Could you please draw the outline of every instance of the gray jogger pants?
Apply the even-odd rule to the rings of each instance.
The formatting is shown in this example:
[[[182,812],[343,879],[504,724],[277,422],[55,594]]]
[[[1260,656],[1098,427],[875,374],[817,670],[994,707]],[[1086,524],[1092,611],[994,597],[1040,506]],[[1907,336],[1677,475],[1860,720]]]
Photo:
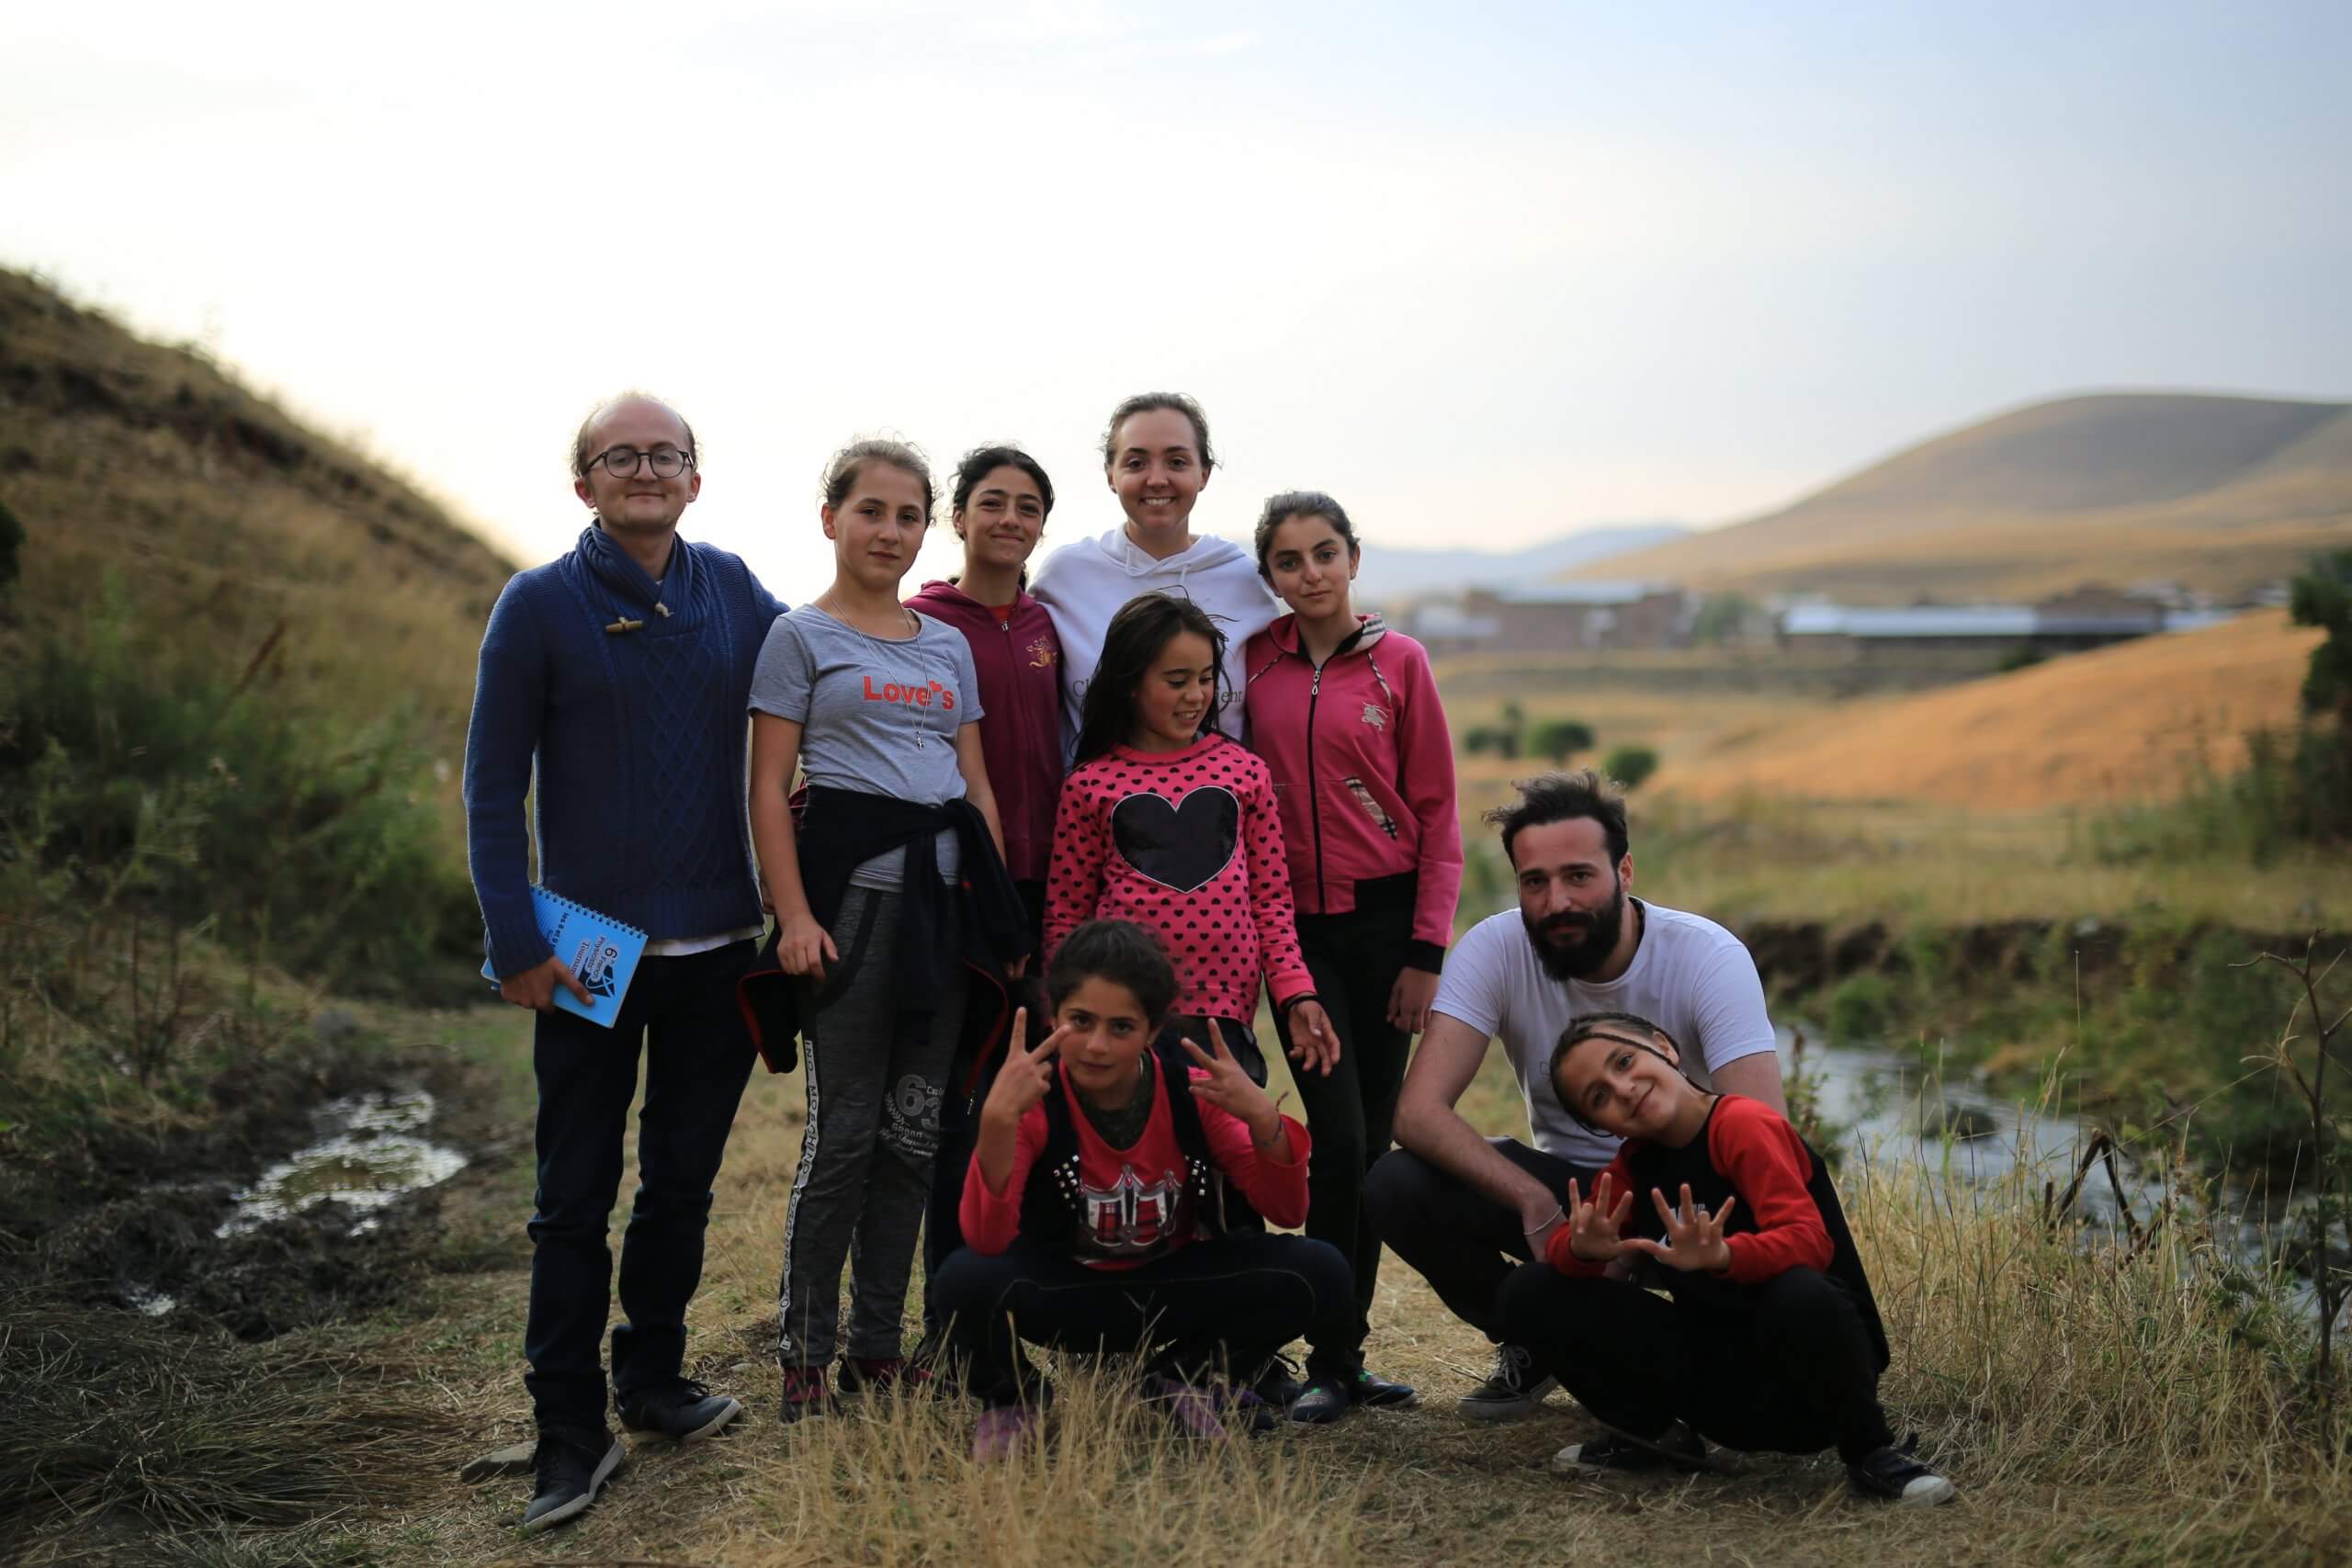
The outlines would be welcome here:
[[[848,1354],[865,1359],[903,1354],[902,1314],[940,1134],[940,1111],[964,1010],[967,978],[959,967],[941,987],[927,1030],[915,1038],[899,1037],[894,981],[900,897],[852,885],[831,932],[841,957],[802,1009],[802,1061],[808,1115],[802,1152],[787,1207],[779,1303],[781,1363],[823,1367],[835,1359],[843,1259],[851,1263],[852,1291]]]

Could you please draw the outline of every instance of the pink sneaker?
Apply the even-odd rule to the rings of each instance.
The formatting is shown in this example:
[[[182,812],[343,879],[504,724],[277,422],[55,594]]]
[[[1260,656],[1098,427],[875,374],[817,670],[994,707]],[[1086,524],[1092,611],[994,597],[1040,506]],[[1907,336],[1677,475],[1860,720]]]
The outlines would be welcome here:
[[[834,1407],[834,1395],[828,1382],[827,1369],[823,1367],[788,1366],[782,1369],[783,1388],[779,1413],[782,1423],[790,1425],[808,1416],[829,1415]]]
[[[982,1462],[998,1462],[1008,1461],[1027,1445],[1035,1427],[1035,1415],[1025,1406],[1014,1404],[987,1407],[978,1417],[972,1450],[974,1460]]]
[[[1143,1380],[1143,1399],[1159,1407],[1182,1436],[1212,1443],[1228,1441],[1231,1434],[1219,1416],[1215,1393],[1170,1377],[1153,1375]]]

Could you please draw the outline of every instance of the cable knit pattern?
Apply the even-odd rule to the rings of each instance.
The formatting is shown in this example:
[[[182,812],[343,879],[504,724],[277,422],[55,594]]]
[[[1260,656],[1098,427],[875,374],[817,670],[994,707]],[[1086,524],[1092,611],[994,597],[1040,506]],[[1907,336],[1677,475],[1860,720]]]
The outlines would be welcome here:
[[[1121,919],[1138,923],[1159,937],[1178,971],[1180,1013],[1250,1021],[1256,1015],[1261,971],[1277,1006],[1313,988],[1298,944],[1277,806],[1267,767],[1253,752],[1215,732],[1182,750],[1150,753],[1122,747],[1077,769],[1062,786],[1048,885],[1044,948],[1048,959],[1070,931],[1089,919]]]
[[[537,836],[541,880],[551,890],[662,938],[698,937],[761,923],[745,807],[746,709],[752,670],[771,621],[785,609],[734,554],[677,539],[662,588],[593,523],[571,554],[515,575],[492,608],[482,643],[464,769],[469,855],[494,972],[511,976],[549,957],[528,896],[531,837]],[[526,832],[523,803],[536,778],[534,832]],[[635,630],[607,632],[621,621],[641,622]]]

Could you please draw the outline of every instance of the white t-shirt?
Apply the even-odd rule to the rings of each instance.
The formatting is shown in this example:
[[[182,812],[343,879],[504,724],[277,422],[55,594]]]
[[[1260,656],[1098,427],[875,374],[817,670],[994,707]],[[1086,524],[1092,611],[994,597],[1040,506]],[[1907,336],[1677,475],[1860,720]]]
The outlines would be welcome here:
[[[1563,1108],[1546,1077],[1551,1054],[1572,1018],[1598,1012],[1628,1012],[1656,1022],[1682,1046],[1686,1071],[1702,1085],[1711,1084],[1711,1070],[1742,1056],[1776,1051],[1776,1043],[1754,960],[1737,938],[1712,919],[1641,901],[1645,921],[1642,940],[1626,972],[1612,982],[1556,981],[1544,971],[1517,908],[1484,919],[1458,941],[1448,954],[1432,1008],[1501,1043],[1522,1089],[1535,1146],[1572,1164],[1596,1168],[1608,1164],[1622,1140],[1585,1130]]]

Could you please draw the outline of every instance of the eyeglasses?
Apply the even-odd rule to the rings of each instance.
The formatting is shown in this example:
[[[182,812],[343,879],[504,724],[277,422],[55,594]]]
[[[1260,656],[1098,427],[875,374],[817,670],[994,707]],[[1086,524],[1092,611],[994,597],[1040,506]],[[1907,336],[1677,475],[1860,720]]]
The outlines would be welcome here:
[[[654,475],[663,479],[674,477],[694,465],[692,455],[669,447],[661,447],[643,453],[631,446],[623,445],[609,448],[588,460],[583,468],[592,469],[601,463],[613,477],[625,479],[636,475],[641,464],[650,465]]]

